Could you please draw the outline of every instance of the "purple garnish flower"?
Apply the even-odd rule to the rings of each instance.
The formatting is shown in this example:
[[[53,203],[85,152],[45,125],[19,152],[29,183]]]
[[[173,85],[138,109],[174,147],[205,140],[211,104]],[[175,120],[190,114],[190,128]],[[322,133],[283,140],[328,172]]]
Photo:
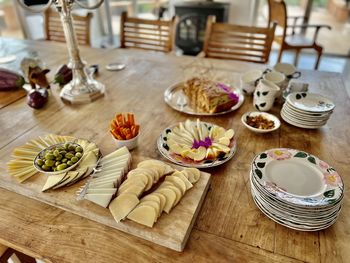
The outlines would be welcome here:
[[[234,93],[231,91],[230,87],[229,87],[222,83],[218,83],[217,86],[227,93],[228,93],[229,96],[231,100],[235,101],[237,103],[239,101],[239,97]]]
[[[208,137],[207,137],[203,140],[198,140],[200,141],[194,140],[192,147],[193,149],[197,149],[202,146],[206,148],[209,148],[212,144],[212,140]]]

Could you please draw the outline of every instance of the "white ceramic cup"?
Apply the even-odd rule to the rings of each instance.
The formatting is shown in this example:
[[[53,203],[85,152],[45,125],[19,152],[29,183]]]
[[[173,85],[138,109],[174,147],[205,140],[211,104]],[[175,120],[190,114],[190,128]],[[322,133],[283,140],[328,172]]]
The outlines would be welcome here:
[[[285,75],[279,72],[275,71],[271,71],[266,73],[265,73],[263,77],[264,80],[267,80],[272,82],[281,88],[283,84],[284,86],[286,79]]]
[[[261,70],[252,70],[247,72],[242,75],[240,80],[241,88],[242,92],[249,95],[253,93],[256,87],[256,83],[259,78],[261,78],[261,77],[263,73]]]
[[[283,74],[289,79],[295,78],[299,78],[301,76],[301,72],[297,71],[296,67],[294,65],[287,63],[277,63],[273,68],[273,70],[279,72]]]
[[[273,82],[263,79],[261,80],[260,80],[255,90],[254,95],[253,104],[256,109],[260,111],[269,111],[272,107],[276,97],[277,97],[280,92],[280,87],[273,83]]]

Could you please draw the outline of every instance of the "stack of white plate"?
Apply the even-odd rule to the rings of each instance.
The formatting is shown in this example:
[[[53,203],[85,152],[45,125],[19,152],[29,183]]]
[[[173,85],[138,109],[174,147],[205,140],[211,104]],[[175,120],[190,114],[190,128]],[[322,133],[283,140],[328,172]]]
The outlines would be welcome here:
[[[288,95],[285,103],[282,108],[281,113],[281,117],[288,123],[295,126],[303,128],[308,128],[313,129],[318,128],[326,124],[332,113],[335,107],[334,103],[328,99],[318,94],[309,93],[303,92],[295,92]]]
[[[336,220],[340,212],[343,196],[344,187],[342,179],[335,170],[326,163],[314,156],[302,151],[291,149],[280,148],[266,151],[257,155],[252,162],[250,178],[252,195],[255,202],[259,209],[269,218],[282,225],[293,229],[305,231],[317,231],[331,226]]]

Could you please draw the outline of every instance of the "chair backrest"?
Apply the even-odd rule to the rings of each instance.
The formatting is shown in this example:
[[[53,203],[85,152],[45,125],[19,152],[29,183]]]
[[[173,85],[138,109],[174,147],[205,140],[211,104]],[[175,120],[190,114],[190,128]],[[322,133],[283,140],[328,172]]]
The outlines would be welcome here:
[[[46,40],[54,41],[59,42],[66,42],[62,25],[59,14],[50,8],[45,11],[45,26]],[[79,45],[91,45],[90,38],[90,24],[92,16],[92,13],[89,13],[85,16],[81,16],[74,14],[72,15],[73,19],[73,24],[77,40]]]
[[[277,25],[283,29],[283,37],[285,37],[287,28],[287,10],[285,2],[282,0],[268,0],[269,12],[269,20],[268,24],[270,27],[272,23],[276,23]]]
[[[268,62],[275,31],[276,24],[274,24],[269,28],[254,27],[234,25],[223,23],[215,23],[215,16],[209,16],[207,22],[206,32],[203,50],[206,57],[223,59],[227,59],[245,61],[260,63],[264,63]]]
[[[121,44],[121,48],[135,48],[142,49],[165,52],[171,52],[173,48],[174,44],[174,40],[176,21],[176,17],[173,17],[170,21],[156,20],[143,19],[128,17],[127,12],[123,12],[121,18],[121,28],[120,32]]]

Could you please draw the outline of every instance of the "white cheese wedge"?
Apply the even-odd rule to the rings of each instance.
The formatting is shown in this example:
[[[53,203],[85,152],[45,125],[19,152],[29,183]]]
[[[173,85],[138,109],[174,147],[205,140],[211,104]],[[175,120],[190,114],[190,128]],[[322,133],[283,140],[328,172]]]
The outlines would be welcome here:
[[[128,162],[131,157],[129,153],[128,155],[125,155],[118,157],[107,160],[108,161],[104,161],[104,158],[102,160],[105,162],[101,162],[101,164],[100,164],[102,168],[107,168],[114,165],[115,164]]]
[[[160,187],[162,189],[169,189],[176,193],[176,198],[174,203],[172,207],[173,207],[178,204],[178,203],[181,199],[183,195],[182,196],[181,190],[180,190],[174,185],[170,183],[171,184],[167,184],[165,181]]]
[[[23,177],[23,176],[33,172],[36,171],[34,167],[33,166],[29,166],[31,167],[15,170],[9,171],[11,175],[17,178]]]
[[[129,219],[140,224],[147,226],[152,228],[157,218],[157,213],[155,208],[150,206],[139,206],[133,210],[127,217]]]
[[[110,171],[104,172],[106,171],[100,171],[96,172],[91,176],[94,178],[101,178],[107,176],[113,175],[117,173],[123,173],[123,170],[125,169],[121,168],[119,169],[118,169]]]
[[[126,163],[124,162],[120,163],[119,163],[109,167],[105,169],[103,167],[102,170],[104,172],[109,172],[115,170],[123,169],[124,171],[128,168]]]
[[[109,208],[109,209],[113,216],[116,221],[119,222],[125,218],[134,208],[138,205],[139,201],[138,197],[134,194],[122,194],[116,198],[110,203]]]
[[[117,175],[113,175],[101,177],[96,177],[92,179],[91,180],[91,181],[96,182],[100,182],[105,181],[110,179],[114,179],[112,180],[117,181],[121,179],[119,178],[123,175],[119,174],[115,174]]]
[[[149,206],[153,207],[156,211],[156,215],[154,223],[155,222],[156,222],[158,218],[161,214],[162,211],[160,211],[160,202],[158,202],[150,200],[145,200],[147,201],[139,202],[141,203],[137,206]]]
[[[66,178],[67,174],[68,173],[61,173],[63,174],[59,174],[48,176],[48,177],[45,184],[42,189],[42,191],[45,191],[50,189],[61,182]]]
[[[69,184],[69,183],[73,181],[80,176],[80,173],[76,171],[71,171],[67,172],[67,179],[65,181],[54,186],[53,189],[57,189],[64,186]]]
[[[101,159],[101,165],[104,165],[102,164],[107,162],[106,161],[116,157],[120,157],[121,156],[130,154],[129,150],[125,146],[121,148],[120,148],[117,150],[105,156],[104,157],[102,161]]]
[[[181,179],[185,184],[186,186],[186,191],[192,188],[193,186],[193,185],[182,172],[178,171],[175,171],[171,176],[177,177]]]
[[[87,194],[113,194],[113,196],[116,192],[118,190],[114,188],[88,188],[87,190]]]
[[[94,179],[90,180],[89,184],[90,186],[102,184],[107,183],[113,183],[114,186],[116,181],[114,178],[110,179],[110,177],[108,180],[108,178],[105,180],[95,182],[97,181],[94,181]]]
[[[115,184],[112,182],[104,182],[102,183],[98,183],[97,185],[97,183],[90,186],[90,185],[88,186],[95,189],[100,188],[115,188]]]
[[[159,193],[163,194],[166,198],[166,202],[165,206],[163,210],[164,212],[169,213],[172,208],[174,205],[177,197],[175,192],[171,189],[165,188],[161,188],[163,189],[157,189],[155,193]]]
[[[37,173],[37,171],[35,170],[26,174],[16,178],[17,181],[21,183],[31,177]]]
[[[142,205],[148,204],[148,201],[151,201],[153,204],[151,204],[151,206],[153,206],[157,209],[158,213],[158,217],[160,216],[164,207],[161,202],[161,198],[159,196],[150,194],[140,200],[140,204],[144,204]],[[155,202],[156,203],[156,207],[154,204]],[[165,203],[164,204],[165,206]]]
[[[182,195],[184,195],[186,191],[186,186],[185,184],[180,178],[172,176],[167,176],[165,179],[165,181],[169,181],[173,183],[178,189],[180,189]]]
[[[200,179],[200,171],[198,169],[194,168],[186,168],[181,171],[193,185],[195,183]]]
[[[84,199],[86,199],[99,205],[105,208],[107,207],[111,200],[113,196],[113,194],[89,194],[89,193],[84,196]]]

